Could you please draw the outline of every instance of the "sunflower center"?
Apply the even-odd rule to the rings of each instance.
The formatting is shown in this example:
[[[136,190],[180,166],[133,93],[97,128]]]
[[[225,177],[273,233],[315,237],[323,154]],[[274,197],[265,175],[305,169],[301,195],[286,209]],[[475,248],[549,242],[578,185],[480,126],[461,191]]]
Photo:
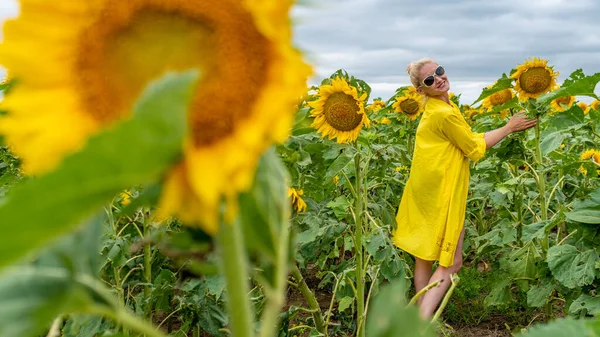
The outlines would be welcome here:
[[[190,134],[196,146],[209,145],[232,133],[240,122],[248,116],[265,82],[270,52],[269,42],[257,29],[251,16],[238,1],[222,0],[215,2],[179,0],[154,0],[134,1],[108,0],[97,22],[93,24],[82,34],[78,48],[78,59],[75,65],[75,73],[78,78],[82,104],[100,123],[107,124],[129,114],[133,104],[148,82],[163,75],[166,71],[178,71],[194,68],[200,70],[201,76],[188,112]]]
[[[357,101],[351,96],[341,92],[335,92],[330,95],[324,105],[324,110],[325,118],[330,126],[339,131],[350,131],[355,129],[359,125],[362,120],[362,114],[359,114],[360,109]]]
[[[524,72],[519,78],[520,86],[522,89],[524,91],[531,94],[537,94],[545,92],[549,90],[552,79],[551,73],[544,67],[533,67]]]
[[[419,111],[419,103],[413,99],[407,99],[399,104],[401,109],[407,114],[409,115],[413,115],[418,113]]]
[[[490,98],[490,102],[492,106],[498,106],[504,104],[509,101],[512,97],[512,93],[510,89],[505,89],[491,95]]]
[[[569,105],[569,104],[571,100],[571,96],[564,96],[556,99],[556,103],[565,105]]]

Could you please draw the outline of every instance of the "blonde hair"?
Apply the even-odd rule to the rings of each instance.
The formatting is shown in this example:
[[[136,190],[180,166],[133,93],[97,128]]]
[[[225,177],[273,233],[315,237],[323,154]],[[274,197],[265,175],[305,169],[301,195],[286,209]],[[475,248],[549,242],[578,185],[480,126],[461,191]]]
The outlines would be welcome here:
[[[422,67],[426,64],[432,63],[436,63],[433,59],[429,58],[423,58],[416,61],[409,63],[406,69],[407,73],[409,74],[410,80],[412,84],[415,88],[419,87],[421,85],[420,80],[420,72]]]

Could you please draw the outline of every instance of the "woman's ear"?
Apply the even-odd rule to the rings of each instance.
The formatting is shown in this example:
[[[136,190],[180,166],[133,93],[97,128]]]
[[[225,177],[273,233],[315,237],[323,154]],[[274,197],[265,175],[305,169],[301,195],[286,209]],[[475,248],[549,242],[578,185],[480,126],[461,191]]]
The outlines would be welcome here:
[[[420,88],[417,88],[416,90],[420,95],[424,95],[424,91]]]

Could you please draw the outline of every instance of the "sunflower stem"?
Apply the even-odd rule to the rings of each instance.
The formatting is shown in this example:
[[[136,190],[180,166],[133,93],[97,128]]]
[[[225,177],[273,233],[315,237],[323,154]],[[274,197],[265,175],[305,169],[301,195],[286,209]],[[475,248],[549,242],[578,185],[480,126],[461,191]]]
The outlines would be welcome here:
[[[539,114],[537,114],[538,122],[535,126],[536,164],[536,168],[538,179],[537,179],[539,194],[539,201],[541,212],[541,220],[545,222],[548,218],[547,213],[547,206],[545,192],[545,174],[543,171],[543,159],[541,151],[541,140],[540,131]],[[544,260],[549,249],[549,231],[546,231],[541,242]],[[545,311],[548,318],[552,317],[552,306],[550,301],[545,304]]]
[[[326,325],[318,302],[313,292],[308,286],[305,281],[297,265],[292,266],[292,275],[298,284],[298,289],[304,297],[311,310],[315,325],[316,330],[321,334],[326,335]]]
[[[242,239],[240,224],[237,219],[230,225],[226,225],[222,224],[217,237],[217,241],[220,252],[220,265],[221,273],[225,276],[228,295],[227,307],[229,315],[231,332],[233,337],[255,337],[253,325],[253,315],[246,295],[250,292],[248,284],[248,268],[245,253],[244,243]]]
[[[536,151],[536,169],[538,178],[537,180],[538,184],[539,196],[539,201],[541,212],[541,220],[544,221],[548,219],[547,212],[545,190],[545,175],[543,171],[543,159],[541,151],[541,145],[540,126],[538,122],[535,126],[535,135],[536,143],[535,141]],[[546,235],[544,248],[547,252],[547,233]]]
[[[271,337],[277,335],[279,315],[281,313],[281,309],[285,302],[285,294],[287,287],[287,281],[289,270],[289,241],[290,237],[289,230],[289,217],[286,215],[291,211],[287,208],[282,208],[281,219],[285,219],[280,227],[278,235],[274,240],[277,244],[277,248],[274,272],[274,286],[273,291],[268,293],[267,302],[262,317],[260,337]]]
[[[516,188],[516,192],[515,196],[516,198],[515,202],[515,206],[517,213],[517,243],[519,247],[523,247],[522,237],[522,233],[524,224],[523,219],[523,199],[524,189],[523,184],[519,178],[518,184]],[[517,167],[513,165],[512,168],[513,174],[515,177],[519,177],[519,173]]]
[[[356,222],[355,237],[356,271],[356,278],[357,322],[357,337],[365,337],[364,315],[364,289],[365,283],[363,265],[363,246],[362,242],[363,228],[362,220],[363,214],[363,196],[362,179],[363,181],[361,166],[361,154],[358,144],[354,143],[357,150],[355,158],[356,181],[355,190],[356,194],[355,201]]]
[[[137,317],[124,308],[115,309],[102,306],[97,306],[93,305],[87,308],[86,312],[92,314],[108,318],[118,323],[129,330],[140,334],[146,337],[167,337],[167,335],[153,326],[150,322]]]
[[[144,287],[144,295],[147,299],[151,297],[152,271],[152,255],[149,237],[150,227],[148,217],[144,217],[143,231],[143,235],[142,240],[144,243],[143,245],[144,263],[143,269],[144,273],[144,277],[146,285]],[[146,317],[150,320],[152,320],[152,305],[150,301],[146,310]]]

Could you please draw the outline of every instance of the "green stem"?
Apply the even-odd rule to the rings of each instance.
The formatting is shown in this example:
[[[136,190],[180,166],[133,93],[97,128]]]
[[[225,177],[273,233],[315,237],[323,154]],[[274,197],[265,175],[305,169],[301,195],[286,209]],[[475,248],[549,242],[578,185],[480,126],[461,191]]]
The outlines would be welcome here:
[[[274,287],[267,294],[268,298],[267,303],[262,316],[260,337],[271,337],[276,335],[278,330],[278,321],[281,309],[285,302],[285,294],[287,287],[288,270],[289,244],[289,224],[287,220],[284,220],[279,229],[278,237],[273,240],[277,242],[277,248],[274,272]],[[287,215],[289,211],[288,207],[282,209],[281,219],[290,219]]]
[[[523,219],[523,199],[524,189],[523,184],[519,178],[519,183],[518,183],[516,195],[515,206],[517,213],[517,243],[519,247],[523,247],[522,237],[522,233],[524,224]],[[513,166],[513,173],[515,177],[519,176],[518,168],[515,166]]]
[[[120,273],[121,269],[116,267],[117,266],[113,266],[113,270],[115,281],[115,286],[117,294],[118,302],[119,305],[125,305],[125,296],[122,281],[120,275]],[[127,329],[123,329],[123,333],[127,336],[129,332]],[[119,325],[117,325],[117,331],[120,331],[122,327]]]
[[[545,190],[545,175],[543,171],[543,159],[541,151],[541,146],[540,127],[539,123],[535,125],[536,147],[536,169],[538,178],[539,202],[541,210],[541,220],[544,221],[548,219],[547,212]],[[545,252],[548,250],[548,233],[547,233],[543,240],[543,248]]]
[[[90,306],[87,311],[88,313],[108,318],[133,331],[147,337],[168,337],[163,333],[154,327],[148,322],[137,317],[125,309],[122,308],[115,310],[108,307],[100,306]]]
[[[410,120],[408,123],[409,125],[409,130],[407,130],[407,140],[408,152],[410,156],[411,157],[412,157],[414,148],[413,141],[413,137],[412,133],[413,129],[413,121]]]
[[[443,300],[435,314],[433,318],[432,317],[432,322],[434,322],[438,320],[441,314],[445,308],[450,298],[460,279],[457,274],[452,274],[450,275],[451,281],[452,283],[450,288],[446,294]]]
[[[545,190],[545,183],[546,175],[543,171],[543,159],[541,151],[541,140],[540,131],[539,114],[538,117],[538,122],[535,126],[536,146],[536,168],[538,179],[537,179],[539,194],[539,202],[541,210],[541,220],[544,221],[548,220],[546,199]],[[549,231],[546,231],[541,241],[541,243],[544,259],[549,249]],[[552,307],[549,301],[545,306],[546,315],[549,319],[552,315]]]
[[[357,337],[365,337],[364,316],[364,291],[365,283],[363,265],[363,247],[362,243],[363,227],[362,221],[363,213],[363,193],[362,182],[361,158],[359,146],[356,144],[357,153],[355,157],[356,181],[356,185],[355,190],[356,194],[355,203],[356,224],[355,235],[356,269],[356,281],[357,285],[356,289],[357,311]]]
[[[423,296],[426,292],[433,288],[438,286],[441,282],[441,280],[438,280],[429,284],[414,295],[410,301],[407,306],[410,306],[416,303],[419,298]]]
[[[312,311],[313,318],[315,323],[315,327],[320,334],[326,335],[325,324],[321,310],[318,302],[312,291],[308,286],[305,281],[297,265],[292,267],[292,275],[298,284],[298,289],[301,293],[306,301],[309,307]]]
[[[222,225],[217,236],[217,242],[219,247],[220,257],[220,264],[221,274],[225,276],[227,287],[228,298],[227,305],[230,321],[230,328],[234,337],[254,337],[253,316],[249,302],[246,296],[249,292],[248,279],[248,269],[239,221],[237,220],[230,225]]]
[[[146,285],[144,287],[144,295],[148,300],[151,296],[152,272],[152,255],[150,243],[148,239],[149,235],[150,226],[146,218],[144,221],[143,235],[142,239],[144,242],[143,246],[144,262],[144,277]],[[152,320],[152,306],[151,302],[148,302],[148,306],[146,309],[146,314],[145,316]]]

